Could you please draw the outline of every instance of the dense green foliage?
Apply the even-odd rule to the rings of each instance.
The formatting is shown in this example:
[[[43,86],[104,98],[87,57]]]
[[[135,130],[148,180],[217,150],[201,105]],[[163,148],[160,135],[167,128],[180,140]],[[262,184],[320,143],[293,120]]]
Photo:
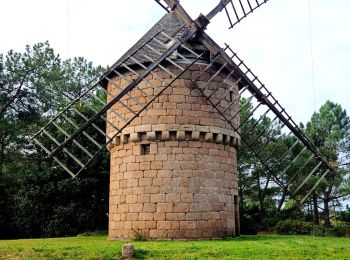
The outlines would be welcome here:
[[[47,122],[51,116],[69,102],[67,95],[77,96],[88,83],[104,70],[100,67],[95,67],[89,62],[82,58],[76,58],[62,61],[54,52],[48,43],[40,43],[33,46],[27,46],[24,53],[9,52],[5,57],[1,56],[0,61],[0,188],[0,238],[35,237],[46,237],[74,235],[87,230],[106,229],[108,217],[108,156],[103,153],[99,159],[100,164],[93,165],[89,171],[85,172],[82,178],[71,179],[67,173],[51,161],[44,158],[44,154],[34,146],[28,142],[28,138]]]
[[[350,193],[349,176],[350,171],[348,163],[350,155],[349,143],[350,137],[350,120],[345,110],[338,104],[328,101],[320,108],[319,112],[315,112],[305,128],[302,124],[300,128],[305,131],[310,140],[337,170],[327,175],[321,182],[317,189],[309,196],[304,208],[297,207],[294,199],[287,201],[288,195],[287,190],[278,187],[275,176],[280,176],[278,181],[292,190],[296,190],[298,186],[312,170],[316,169],[315,175],[325,172],[324,166],[316,167],[317,161],[308,161],[310,153],[301,153],[303,146],[299,144],[294,146],[296,139],[287,135],[282,131],[278,131],[278,124],[272,124],[272,119],[265,115],[262,119],[250,117],[253,106],[248,101],[243,99],[240,105],[245,108],[241,113],[241,121],[245,122],[242,129],[243,136],[245,140],[238,154],[240,209],[242,226],[241,231],[245,234],[252,234],[258,231],[268,231],[274,228],[279,221],[291,219],[305,221],[311,221],[318,225],[322,217],[322,224],[327,228],[331,228],[332,220],[338,219],[342,216],[346,217],[346,213],[342,212],[341,205],[343,198],[348,198]],[[311,176],[296,196],[303,198],[316,182],[318,178]],[[257,148],[264,147],[264,151],[260,155],[264,163],[271,166],[274,171],[268,171],[264,165],[248,147],[252,142]],[[258,138],[259,133],[266,133]],[[288,182],[291,178],[295,182]],[[265,146],[267,140],[271,141]],[[284,161],[280,160],[282,154]]]
[[[276,228],[277,234],[284,235],[305,235],[326,236],[330,236],[339,237],[350,236],[350,224],[343,222],[337,222],[331,227],[326,227],[309,222],[305,221],[297,220],[284,220],[286,221],[281,221],[277,223]]]
[[[277,223],[276,228],[277,234],[288,235],[310,235],[315,228],[317,226],[314,224],[309,222],[298,220],[284,220],[286,221],[281,221]]]
[[[135,248],[134,259],[347,259],[350,254],[350,239],[346,238],[341,238],[297,236],[241,236],[240,238],[234,239],[215,241],[132,241]],[[88,237],[79,237],[71,238],[0,241],[0,258],[9,259],[117,259],[121,258],[121,251],[122,241],[113,241],[107,240],[105,236],[90,236]]]

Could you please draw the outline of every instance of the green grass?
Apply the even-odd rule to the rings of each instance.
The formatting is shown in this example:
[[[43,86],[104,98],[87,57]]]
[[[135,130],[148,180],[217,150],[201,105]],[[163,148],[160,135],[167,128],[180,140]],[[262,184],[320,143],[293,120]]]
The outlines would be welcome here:
[[[135,248],[135,259],[350,259],[350,238],[313,237],[309,236],[288,236],[266,235],[260,235],[258,236],[242,236],[236,239],[205,241],[132,241]],[[49,239],[5,240],[0,241],[0,259],[120,259],[121,253],[121,245],[125,242],[107,240],[106,236],[90,236],[86,237],[57,238]]]

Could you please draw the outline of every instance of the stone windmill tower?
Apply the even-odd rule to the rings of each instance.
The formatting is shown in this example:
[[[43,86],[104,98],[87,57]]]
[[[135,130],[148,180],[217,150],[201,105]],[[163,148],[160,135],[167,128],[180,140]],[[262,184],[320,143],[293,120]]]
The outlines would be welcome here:
[[[197,38],[184,43],[182,48],[170,56],[168,62],[153,71],[145,79],[145,84],[141,84],[129,94],[136,98],[145,98],[146,93],[153,94],[154,90],[159,89],[172,79],[172,74],[181,74],[181,67],[191,64],[191,68],[181,75],[134,120],[109,144],[111,156],[110,216],[109,237],[114,238],[127,238],[134,237],[135,233],[148,238],[206,238],[232,236],[238,234],[237,173],[236,150],[239,145],[240,139],[234,128],[223,119],[196,87],[195,84],[207,85],[209,89],[217,89],[212,98],[228,108],[225,113],[228,117],[238,111],[238,86],[234,83],[238,80],[227,71],[220,72],[213,80],[209,81],[216,71],[211,69],[202,74],[203,68],[209,65],[212,54]],[[108,83],[107,90],[114,95],[136,77],[136,74],[117,64],[135,50],[142,48],[142,52],[132,56],[136,59],[124,64],[137,73],[141,67],[138,63],[148,62],[143,55],[158,58],[157,50],[163,51],[167,44],[173,41],[172,37],[181,34],[185,21],[174,11],[165,15],[151,30],[116,63],[116,72],[112,72],[109,76],[112,80]],[[128,107],[139,105],[127,96],[121,100],[128,106],[119,105],[113,107],[123,118],[129,113]],[[106,115],[114,125],[121,129],[123,121],[111,111]],[[155,37],[159,30],[163,33],[160,42],[155,41],[152,46],[141,46],[146,42]],[[113,137],[117,131],[110,125],[106,132]],[[238,117],[232,123],[238,128]],[[227,105],[235,99],[230,107]]]
[[[201,15],[193,21],[177,1],[168,0],[163,2],[156,0],[167,12],[145,35],[102,76],[89,86],[80,97],[71,97],[73,101],[32,138],[48,155],[74,177],[85,170],[106,146],[110,153],[110,190],[109,235],[110,239],[126,239],[140,236],[147,238],[185,239],[202,238],[219,238],[239,235],[239,219],[237,169],[237,151],[241,144],[246,146],[265,170],[272,174],[275,185],[281,188],[283,195],[302,204],[319,183],[332,168],[315,147],[302,132],[273,96],[230,47],[221,48],[204,31],[210,20],[218,13],[225,9],[231,28],[265,2],[256,0],[221,1],[207,16]],[[266,147],[287,131],[296,139],[293,145],[278,144],[285,148],[280,159],[276,162],[271,161]],[[307,194],[301,197],[297,194],[313,175],[319,179]],[[239,103],[243,97],[254,105],[247,119],[240,120],[239,114],[248,103]],[[266,129],[253,131],[260,120],[270,114],[273,118]],[[308,156],[308,161],[296,170],[293,165],[300,156]],[[246,132],[242,132],[243,127],[251,119],[254,123]],[[98,119],[105,121],[106,129],[101,129],[97,123]],[[83,139],[90,141],[91,146],[87,147],[81,144]],[[102,103],[98,110],[92,101]],[[80,108],[84,105],[89,113]],[[100,142],[102,136],[107,143]],[[106,99],[101,96],[101,92],[105,93]]]

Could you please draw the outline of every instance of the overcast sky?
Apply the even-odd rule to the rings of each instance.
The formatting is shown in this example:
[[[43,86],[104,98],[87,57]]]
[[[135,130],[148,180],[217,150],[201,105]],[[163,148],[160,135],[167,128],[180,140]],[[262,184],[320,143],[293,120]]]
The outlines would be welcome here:
[[[220,13],[208,27],[208,33],[220,45],[229,44],[259,77],[297,122],[307,122],[316,107],[316,111],[328,99],[341,104],[350,113],[350,29],[350,0],[271,0],[230,30],[228,30],[228,22],[224,13]],[[111,65],[149,29],[165,12],[152,0],[10,0],[0,0],[0,53],[5,53],[9,50],[23,51],[26,44],[33,44],[48,40],[53,48],[64,58],[82,56],[98,65]],[[206,13],[220,1],[218,0],[182,0],[181,2],[194,19],[200,13]],[[314,64],[314,88],[312,81],[312,56]]]

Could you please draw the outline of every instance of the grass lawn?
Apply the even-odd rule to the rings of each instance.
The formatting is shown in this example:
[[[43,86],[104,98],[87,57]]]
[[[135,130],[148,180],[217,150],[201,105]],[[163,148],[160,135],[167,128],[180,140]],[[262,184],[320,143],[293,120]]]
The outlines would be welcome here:
[[[288,236],[266,235],[261,235],[257,236],[242,236],[236,239],[209,241],[132,241],[135,248],[135,259],[244,259],[350,259],[350,238],[313,237],[309,236]],[[107,240],[106,236],[88,236],[86,237],[77,237],[45,239],[7,240],[0,240],[0,259],[120,259],[122,241],[111,241]]]

